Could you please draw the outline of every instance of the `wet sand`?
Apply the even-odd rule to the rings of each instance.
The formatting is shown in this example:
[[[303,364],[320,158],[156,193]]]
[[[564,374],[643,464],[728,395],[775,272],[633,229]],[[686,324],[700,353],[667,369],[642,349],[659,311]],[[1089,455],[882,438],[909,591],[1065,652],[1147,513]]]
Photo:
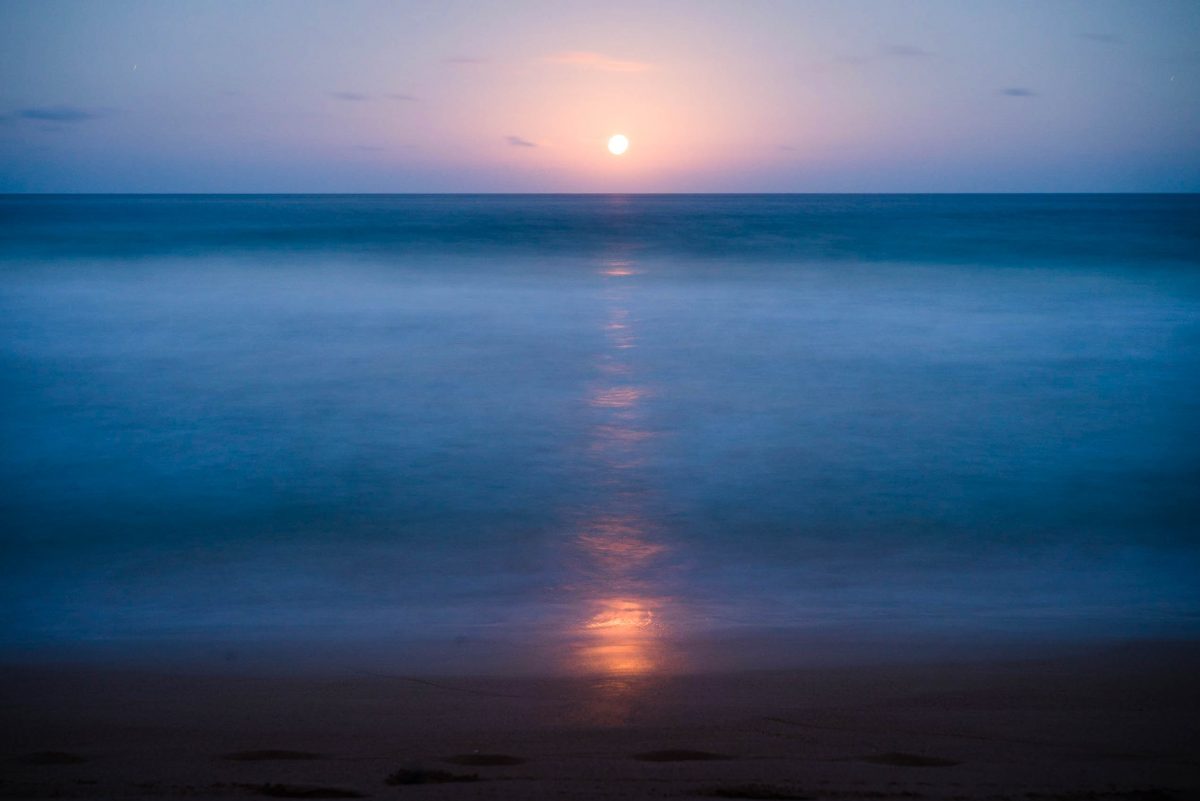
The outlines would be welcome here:
[[[603,676],[556,678],[444,678],[351,672],[291,677],[26,666],[3,669],[3,798],[17,798],[547,798],[1083,799],[1200,799],[1200,647],[1158,643],[1100,649],[1086,654],[1007,662],[852,667],[684,676]]]

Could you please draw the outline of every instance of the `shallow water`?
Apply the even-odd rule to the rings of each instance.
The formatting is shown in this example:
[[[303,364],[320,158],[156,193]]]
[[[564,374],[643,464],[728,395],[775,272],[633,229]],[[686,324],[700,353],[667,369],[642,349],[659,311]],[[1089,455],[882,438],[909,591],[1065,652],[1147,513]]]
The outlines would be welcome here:
[[[565,670],[617,675],[800,662],[837,647],[902,655],[918,642],[1002,643],[1185,636],[1200,634],[1200,200],[1190,196],[197,197],[0,197],[0,349],[2,388],[3,653],[61,647],[131,655],[178,647],[221,658],[273,648],[436,670]]]

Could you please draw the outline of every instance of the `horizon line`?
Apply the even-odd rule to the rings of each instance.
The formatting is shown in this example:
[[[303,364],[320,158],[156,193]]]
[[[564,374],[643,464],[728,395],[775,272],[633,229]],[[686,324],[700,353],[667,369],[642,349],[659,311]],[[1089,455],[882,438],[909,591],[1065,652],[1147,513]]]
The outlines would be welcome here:
[[[122,191],[0,192],[0,197],[180,197],[240,196],[244,197],[285,196],[298,197],[357,197],[362,196],[395,197],[399,196],[420,197],[538,196],[551,197],[609,197],[613,196],[648,197],[728,196],[732,197],[769,196],[954,196],[970,195],[991,196],[1025,196],[1036,195],[1059,196],[1161,195],[1200,195],[1199,190],[1020,191],[823,191],[704,192],[513,192],[491,191],[470,192],[466,191],[438,192],[402,191],[390,192],[252,191],[172,191],[126,192]]]

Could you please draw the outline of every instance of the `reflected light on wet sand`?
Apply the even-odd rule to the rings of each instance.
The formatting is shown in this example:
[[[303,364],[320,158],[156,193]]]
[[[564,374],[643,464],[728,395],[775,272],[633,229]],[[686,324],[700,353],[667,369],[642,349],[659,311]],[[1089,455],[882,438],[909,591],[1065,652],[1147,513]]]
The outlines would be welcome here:
[[[623,678],[640,677],[654,673],[661,665],[661,650],[657,637],[654,604],[648,601],[629,598],[615,598],[596,600],[594,613],[583,627],[587,640],[579,647],[580,669],[589,674]]]
[[[602,327],[608,351],[599,355],[598,373],[619,378],[620,383],[605,383],[591,390],[585,400],[595,419],[579,459],[589,470],[602,497],[580,513],[572,540],[578,596],[569,637],[572,643],[569,670],[589,678],[594,694],[581,712],[590,723],[619,726],[635,715],[647,684],[666,669],[669,656],[664,635],[666,619],[676,613],[656,578],[661,575],[668,548],[653,535],[659,529],[644,510],[652,496],[653,476],[646,474],[647,457],[658,433],[644,423],[641,406],[652,390],[638,379],[628,359],[636,345],[628,296],[635,284],[623,281],[601,295],[608,308]],[[627,278],[637,274],[630,259],[606,260],[598,272],[606,278]]]

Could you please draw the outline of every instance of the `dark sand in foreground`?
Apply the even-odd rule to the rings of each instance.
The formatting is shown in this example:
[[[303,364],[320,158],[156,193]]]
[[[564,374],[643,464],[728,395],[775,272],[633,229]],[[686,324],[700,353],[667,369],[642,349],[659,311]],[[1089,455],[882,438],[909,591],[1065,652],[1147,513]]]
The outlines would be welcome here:
[[[1006,663],[798,670],[704,676],[546,679],[444,679],[347,673],[320,677],[206,676],[59,667],[3,670],[3,798],[155,798],[354,797],[443,799],[504,798],[1047,799],[1200,799],[1200,647],[1158,644],[1108,649],[1080,656]]]

